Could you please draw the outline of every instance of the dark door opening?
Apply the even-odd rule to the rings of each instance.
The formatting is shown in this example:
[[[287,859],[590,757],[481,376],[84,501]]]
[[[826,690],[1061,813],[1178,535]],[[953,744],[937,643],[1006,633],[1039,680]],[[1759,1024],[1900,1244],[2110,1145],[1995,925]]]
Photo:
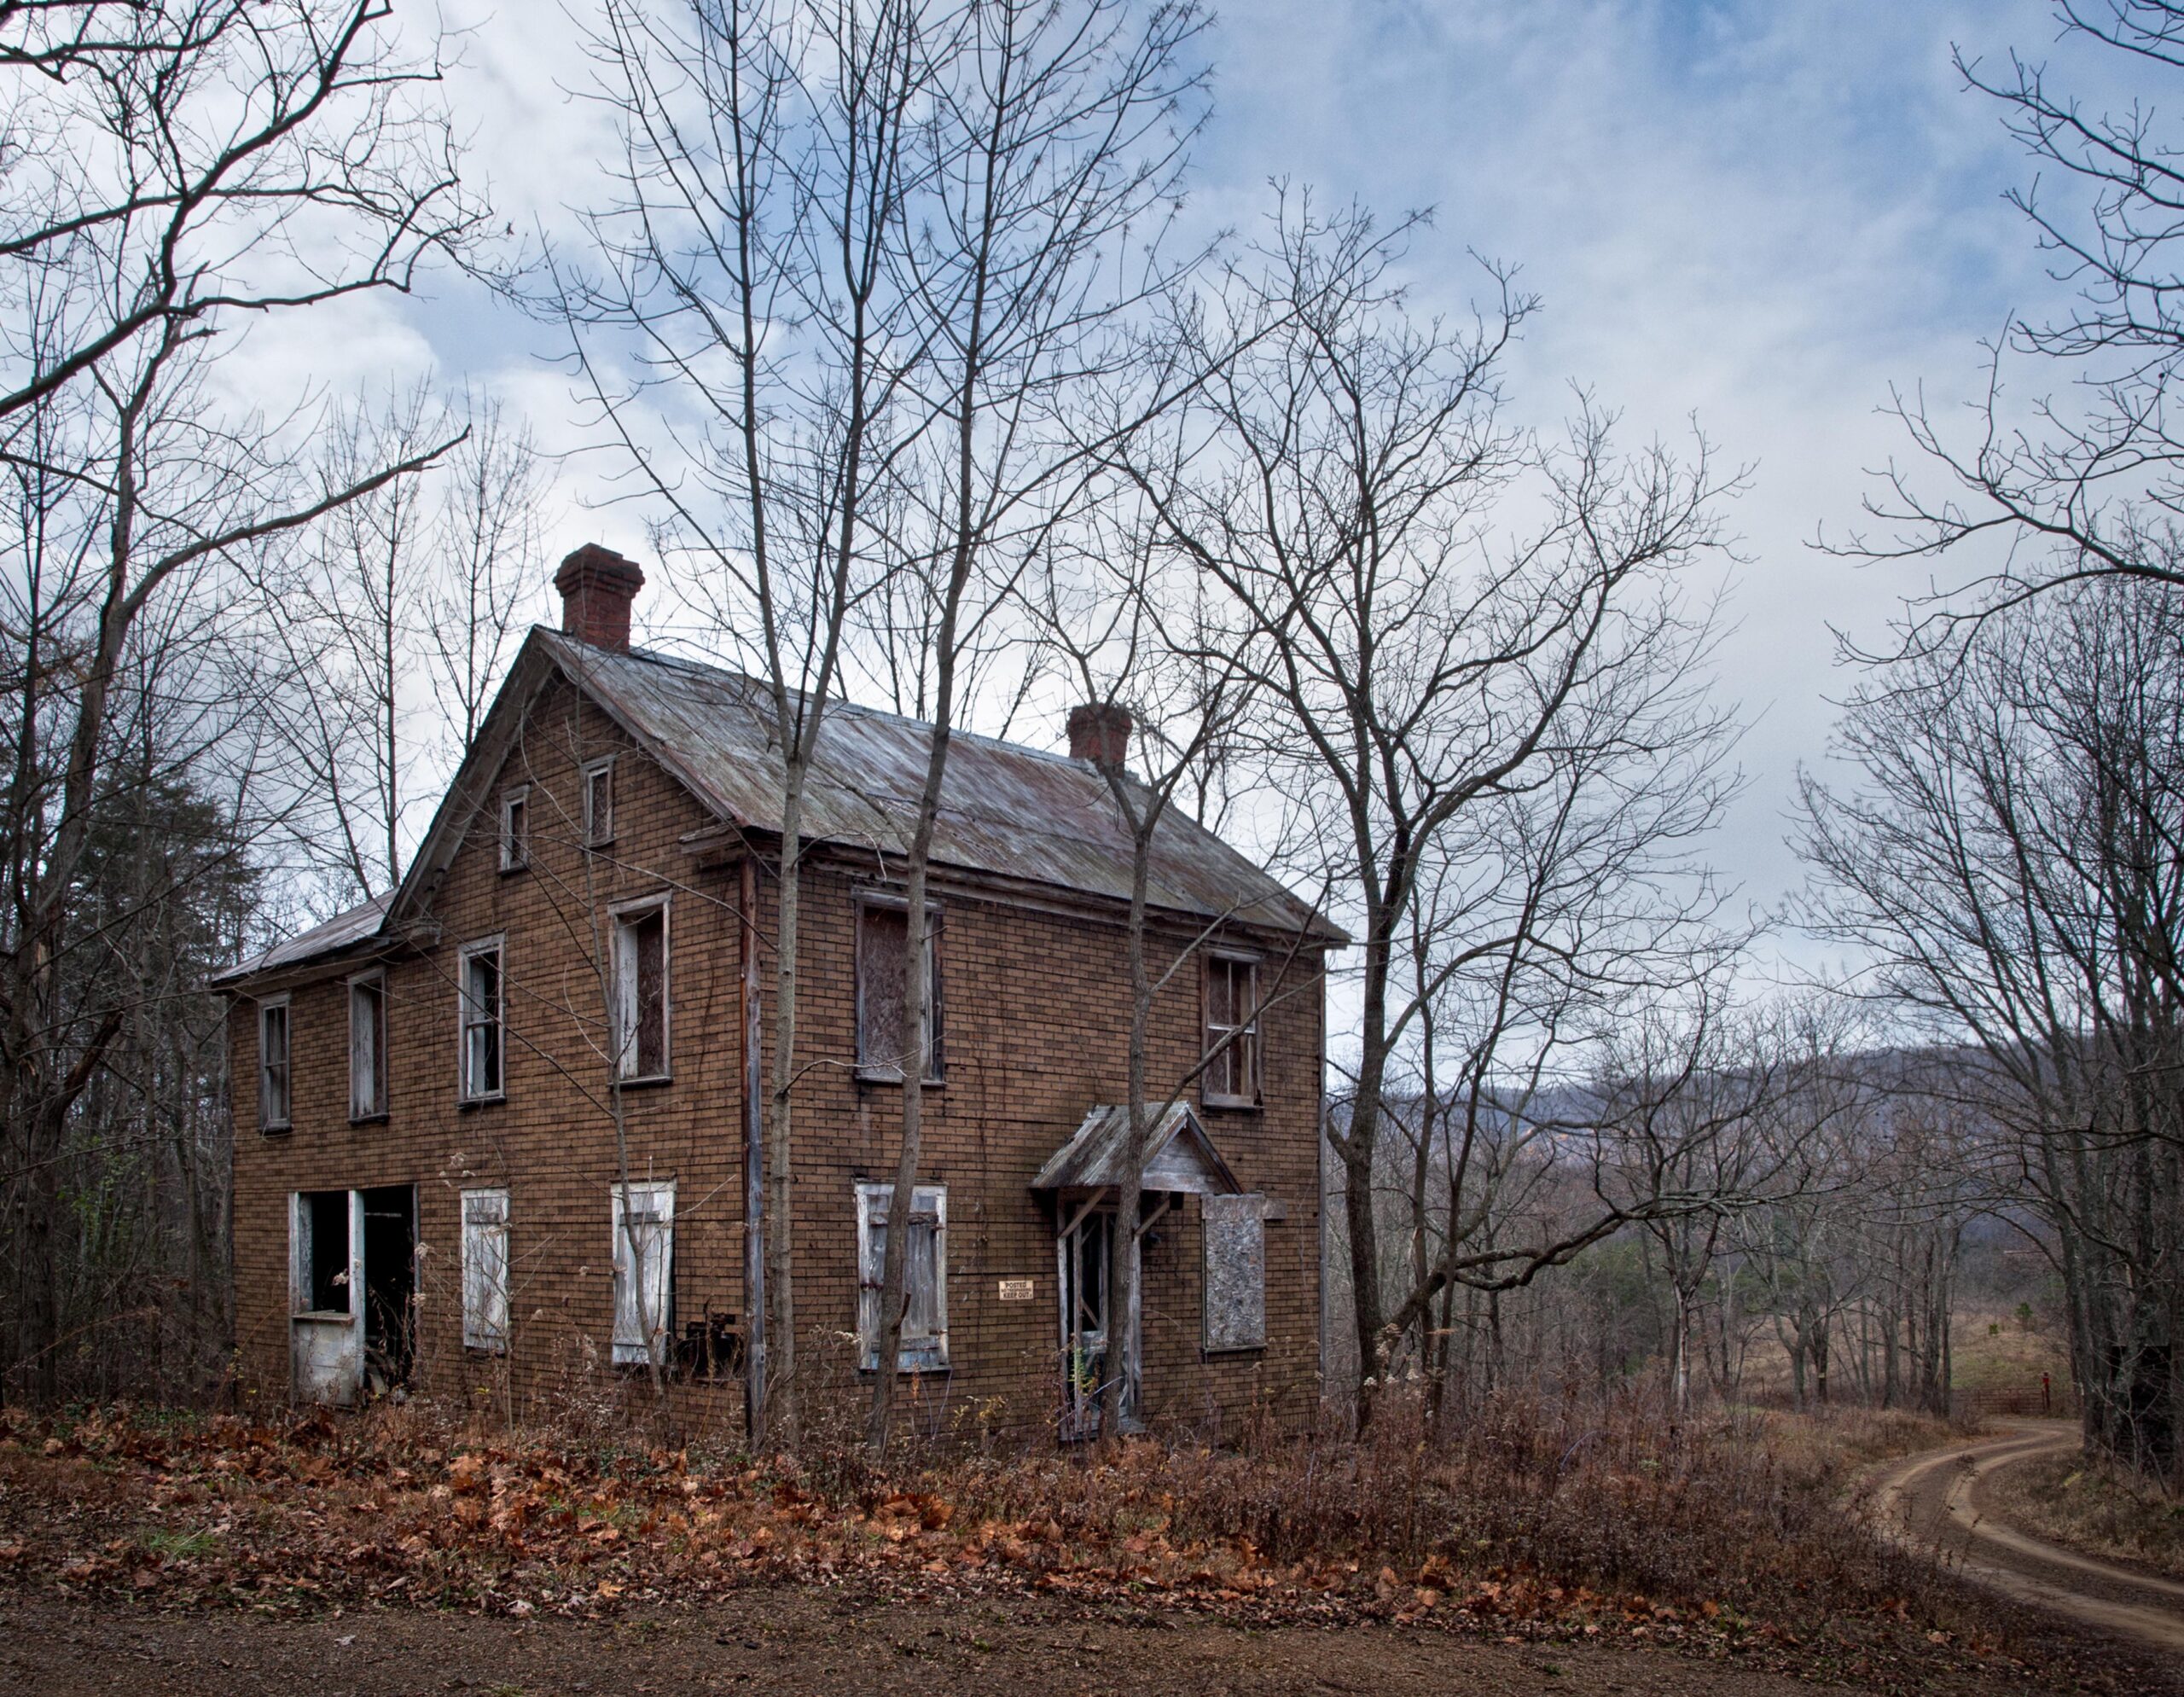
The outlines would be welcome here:
[[[416,1235],[415,1187],[403,1184],[361,1191],[363,1226],[364,1337],[367,1388],[377,1395],[408,1383],[413,1365],[416,1277]]]

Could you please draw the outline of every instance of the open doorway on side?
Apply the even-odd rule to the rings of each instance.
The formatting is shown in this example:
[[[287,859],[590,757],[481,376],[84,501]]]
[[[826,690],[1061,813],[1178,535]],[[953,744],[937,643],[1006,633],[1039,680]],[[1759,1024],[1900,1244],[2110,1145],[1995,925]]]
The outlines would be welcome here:
[[[417,1279],[415,1187],[399,1185],[364,1189],[361,1193],[363,1243],[364,1340],[366,1388],[374,1394],[383,1394],[409,1382],[414,1362],[415,1298]]]

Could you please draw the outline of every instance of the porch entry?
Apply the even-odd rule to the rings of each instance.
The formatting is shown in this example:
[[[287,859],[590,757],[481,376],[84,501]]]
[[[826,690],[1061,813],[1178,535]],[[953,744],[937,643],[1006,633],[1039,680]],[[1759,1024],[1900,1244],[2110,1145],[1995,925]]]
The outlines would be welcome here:
[[[351,1406],[369,1390],[380,1394],[409,1380],[414,1355],[417,1253],[415,1186],[293,1193],[290,1200],[290,1309],[292,1390],[297,1400]]]
[[[1133,1304],[1128,1314],[1115,1313],[1110,1289],[1111,1256],[1118,1229],[1118,1189],[1130,1136],[1127,1109],[1099,1105],[1089,1111],[1074,1135],[1045,1164],[1031,1187],[1054,1205],[1059,1298],[1060,1387],[1059,1431],[1065,1442],[1097,1436],[1101,1398],[1111,1380],[1121,1377],[1124,1428],[1136,1428],[1145,1395],[1141,1304]],[[1240,1195],[1242,1188],[1188,1103],[1170,1104],[1148,1129],[1141,1169],[1141,1202],[1129,1248],[1134,1270],[1133,1288],[1142,1295],[1141,1255],[1145,1235],[1183,1195]]]

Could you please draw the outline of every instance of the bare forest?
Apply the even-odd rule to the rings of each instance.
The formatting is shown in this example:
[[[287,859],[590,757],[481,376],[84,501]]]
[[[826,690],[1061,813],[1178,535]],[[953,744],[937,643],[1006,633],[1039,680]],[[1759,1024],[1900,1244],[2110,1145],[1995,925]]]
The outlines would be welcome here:
[[[569,93],[609,143],[549,229],[497,206],[451,70],[466,49],[429,10],[380,0],[0,0],[0,1433],[64,1433],[65,1459],[159,1450],[186,1471],[204,1438],[131,1424],[149,1409],[235,1409],[229,998],[209,981],[269,945],[402,887],[450,780],[483,729],[554,563],[601,526],[642,539],[647,648],[704,657],[755,678],[781,757],[764,933],[746,939],[749,1164],[735,1177],[754,1311],[738,1345],[737,1456],[781,1457],[798,1525],[718,1516],[722,1549],[771,1574],[947,1564],[1048,1575],[1064,1545],[1253,1607],[1281,1585],[1410,1619],[1480,1584],[1507,1614],[1592,1619],[1576,1598],[1639,1595],[1682,1607],[1696,1637],[1729,1633],[1711,1595],[1750,1620],[1831,1631],[1802,1614],[1792,1565],[1688,1555],[1733,1536],[1748,1550],[1809,1547],[1859,1612],[1931,1627],[1936,1656],[2007,1634],[1930,1574],[1914,1580],[1831,1504],[1853,1467],[2001,1416],[2076,1421],[2082,1462],[2171,1504],[2184,1485],[2184,454],[2175,138],[2184,5],[2065,5],[2065,30],[2143,102],[2107,111],[2032,60],[1960,60],[1966,96],[2021,150],[2024,187],[1989,217],[2059,281],[1988,350],[1991,382],[1971,410],[1928,408],[1917,370],[1890,406],[1888,462],[1815,544],[1893,609],[1884,639],[1839,638],[1830,752],[1774,815],[1804,881],[1779,901],[1723,858],[1723,822],[1746,792],[1745,729],[1717,664],[1741,594],[1794,565],[1750,556],[1739,503],[1757,474],[1705,420],[1645,436],[1591,388],[1525,391],[1526,335],[1562,305],[1514,261],[1462,257],[1430,213],[1388,211],[1281,179],[1211,223],[1192,195],[1217,119],[1214,20],[1188,0],[583,0],[535,26],[571,33]],[[1140,1218],[1139,1174],[1176,1105],[1256,1065],[1260,1014],[1302,992],[1276,950],[1193,1068],[1162,1060],[1156,1011],[1185,967],[1152,867],[1165,821],[1188,819],[1239,846],[1349,940],[1329,956],[1319,1154],[1321,1305],[1310,1467],[1287,1435],[1132,1427],[1137,1346],[1118,1327],[1099,1381],[1011,1471],[935,1438],[874,1372],[848,1413],[800,1287],[796,1128],[823,1066],[799,1018],[805,860],[824,835],[810,786],[841,703],[934,727],[909,793],[901,881],[903,1051],[876,1153],[875,1218],[920,1214],[937,990],[928,881],[945,872],[942,801],[967,737],[1048,744],[1070,706],[1133,859],[1118,1209]],[[305,369],[298,351],[450,290],[534,350],[549,381],[501,389],[461,372],[343,386]],[[577,1464],[523,1446],[602,1441],[596,1404],[381,1414],[421,1479],[456,1441],[432,1421],[496,1421],[490,1526],[552,1526],[550,1474]],[[593,1557],[496,1547],[491,1578],[448,1555],[410,1595],[550,1609],[556,1563]],[[620,1380],[612,1422],[688,1460],[703,1421],[656,1348]],[[589,880],[557,895],[597,982],[520,992],[618,1026],[613,914]],[[246,1470],[346,1491],[369,1470],[313,1415]],[[912,1229],[874,1248],[880,1360],[910,1346],[920,1305]],[[616,1137],[626,1253],[647,1254],[611,1037],[578,1084]],[[719,1482],[630,1484],[633,1560]],[[1131,1234],[1098,1245],[1107,1299],[1135,1314]],[[1612,1529],[1641,1513],[1682,1555]]]

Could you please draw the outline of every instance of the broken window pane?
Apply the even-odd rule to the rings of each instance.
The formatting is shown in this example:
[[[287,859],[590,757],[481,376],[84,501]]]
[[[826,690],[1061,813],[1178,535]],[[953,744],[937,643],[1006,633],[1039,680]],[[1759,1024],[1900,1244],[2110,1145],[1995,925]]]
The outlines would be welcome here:
[[[1205,971],[1205,1049],[1208,1058],[1204,1086],[1209,1099],[1230,1104],[1255,1103],[1258,1098],[1259,1034],[1258,1026],[1256,963],[1249,960],[1217,955],[1208,957]]]
[[[462,1089],[465,1098],[476,1099],[499,1095],[503,1090],[503,990],[501,948],[497,942],[471,945],[461,956],[462,1054]]]
[[[514,871],[528,864],[528,786],[522,786],[511,790],[503,797],[500,843],[500,867],[502,871]]]
[[[627,1078],[659,1078],[668,1073],[666,915],[665,906],[622,918],[616,926],[615,987],[616,996],[616,1065],[619,1076]]]
[[[353,1313],[351,1299],[351,1248],[350,1240],[351,1218],[351,1193],[346,1190],[306,1193],[300,1196],[296,1223],[303,1238],[298,1247],[298,1297],[303,1311],[346,1315]]]
[[[609,842],[613,835],[613,764],[610,758],[586,767],[583,774],[583,807],[582,820],[585,842],[595,845]]]
[[[351,1118],[359,1119],[379,1116],[386,1113],[386,988],[383,975],[354,980],[351,985]]]

